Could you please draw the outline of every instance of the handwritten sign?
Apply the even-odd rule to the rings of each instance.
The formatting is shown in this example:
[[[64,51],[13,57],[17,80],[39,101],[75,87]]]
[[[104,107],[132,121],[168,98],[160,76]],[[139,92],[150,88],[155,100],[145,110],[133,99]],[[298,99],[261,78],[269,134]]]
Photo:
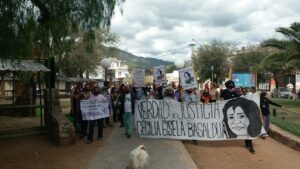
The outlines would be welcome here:
[[[134,69],[133,72],[133,81],[134,87],[144,87],[145,85],[144,79],[145,75],[145,69]]]
[[[108,117],[109,117],[109,104],[108,100],[101,100],[93,99],[89,99],[87,100],[83,100],[80,102],[80,106],[83,120],[94,120],[103,118]]]
[[[258,105],[252,100],[245,98],[239,98],[231,100],[218,102],[210,104],[187,104],[169,100],[144,100],[136,102],[135,115],[135,123],[138,134],[142,137],[193,140],[216,140],[239,139],[252,139],[260,134],[262,126],[259,113],[260,113]]]

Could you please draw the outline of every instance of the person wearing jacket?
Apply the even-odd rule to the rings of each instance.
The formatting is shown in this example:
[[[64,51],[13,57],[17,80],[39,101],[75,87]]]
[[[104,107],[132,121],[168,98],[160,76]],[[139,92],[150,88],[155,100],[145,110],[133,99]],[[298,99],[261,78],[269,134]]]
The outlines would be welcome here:
[[[127,138],[131,138],[131,134],[133,129],[133,123],[134,105],[134,96],[131,91],[130,87],[127,84],[124,88],[123,92],[120,96],[119,98],[120,106],[120,113],[123,114],[123,121],[126,133]]]
[[[260,96],[260,107],[262,114],[264,129],[265,127],[266,132],[268,132],[270,124],[270,113],[269,106],[270,104],[278,107],[282,107],[282,106],[274,102],[267,98],[267,94],[266,92],[262,92]],[[262,135],[263,140],[266,136],[267,135]]]

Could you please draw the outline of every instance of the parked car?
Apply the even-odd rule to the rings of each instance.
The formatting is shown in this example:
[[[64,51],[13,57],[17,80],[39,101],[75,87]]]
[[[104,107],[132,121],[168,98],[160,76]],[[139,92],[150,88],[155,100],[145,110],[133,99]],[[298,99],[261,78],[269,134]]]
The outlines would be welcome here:
[[[272,90],[271,95],[272,98],[278,98],[276,97],[282,98],[286,98],[293,99],[293,94],[288,88],[284,87],[279,87],[277,90],[276,88]]]

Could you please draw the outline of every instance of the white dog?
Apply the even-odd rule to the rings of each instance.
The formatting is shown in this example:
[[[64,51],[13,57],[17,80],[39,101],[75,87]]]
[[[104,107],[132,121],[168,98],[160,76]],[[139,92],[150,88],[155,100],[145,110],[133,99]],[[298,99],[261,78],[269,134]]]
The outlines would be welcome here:
[[[130,153],[129,160],[129,167],[128,165],[127,169],[144,169],[145,166],[148,162],[149,155],[148,154],[146,151],[146,146],[142,145],[139,146],[131,151]]]

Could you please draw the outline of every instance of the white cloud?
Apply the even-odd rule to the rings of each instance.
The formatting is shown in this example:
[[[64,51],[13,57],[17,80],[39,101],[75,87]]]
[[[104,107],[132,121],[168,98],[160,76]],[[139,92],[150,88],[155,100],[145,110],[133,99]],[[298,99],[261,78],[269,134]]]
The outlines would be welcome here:
[[[276,27],[288,27],[293,22],[300,21],[300,9],[299,0],[212,0],[208,1],[198,0],[189,1],[183,0],[129,0],[125,2],[123,16],[117,11],[112,21],[111,31],[118,34],[121,37],[120,48],[139,56],[148,57],[153,57],[171,61],[180,58],[187,60],[190,58],[190,49],[187,44],[192,43],[192,38],[196,39],[199,43],[204,44],[214,39],[234,42],[240,45],[251,43],[258,43],[263,40],[271,37],[278,36],[275,32]]]

